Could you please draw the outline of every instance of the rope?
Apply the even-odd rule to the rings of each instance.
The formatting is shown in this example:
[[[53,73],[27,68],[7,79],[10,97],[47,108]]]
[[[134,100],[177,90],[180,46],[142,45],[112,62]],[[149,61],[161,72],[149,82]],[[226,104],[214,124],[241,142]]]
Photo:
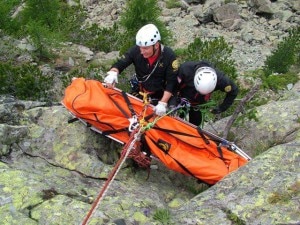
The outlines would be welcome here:
[[[91,208],[84,219],[82,223],[82,225],[87,225],[90,219],[93,215],[107,191],[125,161],[130,154],[131,150],[134,148],[137,141],[140,141],[140,139],[142,132],[144,132],[145,128],[144,123],[145,125],[145,119],[147,106],[150,104],[147,97],[147,93],[140,93],[143,97],[144,106],[143,109],[143,115],[142,122],[140,122],[140,127],[138,130],[138,126],[134,126],[132,132],[128,141],[123,148],[120,158],[109,175],[107,179],[92,205]]]
[[[100,202],[106,193],[112,182],[115,178],[120,169],[128,156],[130,152],[134,147],[136,141],[139,141],[142,129],[137,129],[132,133],[130,138],[126,145],[124,146],[123,150],[124,154],[122,154],[120,158],[111,172],[99,193],[92,205],[92,206],[82,223],[82,225],[87,225],[90,219],[91,218],[98,207],[100,203]]]
[[[174,107],[165,114],[161,116],[157,116],[153,121],[154,122],[150,122],[145,126],[145,130],[148,130],[155,126],[155,125],[157,122],[159,120],[165,117],[166,116],[167,116],[184,107],[188,106],[189,104],[187,100],[183,98],[183,100],[182,98],[180,104],[179,104],[175,107]]]

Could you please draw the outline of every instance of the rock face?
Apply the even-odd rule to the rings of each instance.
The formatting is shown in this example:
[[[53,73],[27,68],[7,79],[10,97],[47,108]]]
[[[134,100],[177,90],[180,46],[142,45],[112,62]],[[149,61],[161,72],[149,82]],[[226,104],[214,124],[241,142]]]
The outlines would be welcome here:
[[[207,225],[224,224],[259,224],[263,225],[278,224],[300,224],[299,206],[300,184],[300,119],[300,83],[286,91],[274,101],[257,108],[257,121],[246,121],[239,126],[231,128],[236,144],[254,158],[247,165],[232,173],[211,188],[196,183],[195,179],[167,170],[160,162],[152,161],[153,169],[149,172],[135,167],[130,160],[125,163],[107,192],[89,224],[163,224],[153,217],[159,208],[170,210],[170,218],[166,224],[203,224]],[[68,123],[70,115],[61,104],[49,106],[42,102],[21,101],[9,96],[0,96],[0,212],[1,224],[10,225],[14,224],[31,225],[58,224],[62,225],[81,224],[91,207],[92,203],[113,167],[120,154],[121,146],[92,131],[79,122]],[[183,0],[180,8],[166,9],[166,1],[159,1],[162,11],[162,19],[173,32],[176,39],[174,48],[179,48],[187,45],[196,37],[211,39],[222,36],[234,47],[234,56],[241,74],[245,71],[259,68],[266,57],[281,39],[287,35],[288,28],[300,25],[300,2],[280,0],[275,1],[261,0],[236,1],[208,0]],[[126,2],[122,0],[99,1],[91,0],[83,0],[79,2],[84,6],[89,14],[87,24],[96,23],[102,26],[111,26],[114,21],[119,19],[120,12]],[[99,60],[107,61],[117,57],[117,52],[106,54],[92,52],[83,46],[75,46],[71,44],[66,48],[74,48],[86,61]],[[207,129],[213,132],[222,130],[229,119],[225,118]],[[77,57],[69,58],[65,69],[78,64]],[[195,189],[208,189],[198,195],[194,193]],[[69,4],[79,4],[74,1],[68,1]],[[20,42],[22,49],[26,43]],[[26,49],[31,50],[26,44]]]
[[[277,45],[278,42],[288,35],[287,30],[300,25],[300,18],[299,1],[291,1],[279,0],[275,1],[265,0],[247,0],[243,1],[237,0],[228,1],[220,0],[204,0],[194,1],[180,0],[181,8],[167,8],[166,1],[158,1],[159,5],[162,9],[160,18],[172,32],[175,39],[173,49],[185,47],[194,40],[195,37],[199,37],[203,40],[212,40],[218,37],[224,37],[227,43],[234,47],[232,57],[236,62],[238,71],[242,74],[246,71],[256,69],[262,66],[266,58]],[[88,11],[89,17],[86,21],[87,25],[94,23],[108,27],[112,26],[113,22],[118,20],[122,9],[125,5],[125,1],[118,1],[108,1],[107,4],[100,4],[96,1],[81,1],[81,3]]]

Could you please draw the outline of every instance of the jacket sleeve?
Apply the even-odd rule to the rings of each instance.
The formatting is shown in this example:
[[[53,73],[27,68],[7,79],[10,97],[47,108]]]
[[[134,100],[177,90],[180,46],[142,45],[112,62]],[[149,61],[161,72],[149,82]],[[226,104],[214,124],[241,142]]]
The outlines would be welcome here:
[[[125,53],[124,54],[117,62],[112,65],[112,68],[117,68],[119,71],[119,73],[123,73],[121,72],[124,71],[127,67],[133,63],[134,57],[136,53],[136,49],[137,48],[133,47],[131,48]]]
[[[233,104],[234,100],[237,96],[239,91],[237,85],[228,77],[222,73],[218,71],[217,74],[218,76],[217,89],[222,91],[226,93],[226,95],[223,101],[219,106],[220,110],[223,112],[225,111]]]

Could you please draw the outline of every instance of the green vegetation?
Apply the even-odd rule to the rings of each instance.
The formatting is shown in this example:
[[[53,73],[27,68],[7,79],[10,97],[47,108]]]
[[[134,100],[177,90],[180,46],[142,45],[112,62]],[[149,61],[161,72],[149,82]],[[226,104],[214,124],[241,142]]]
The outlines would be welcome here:
[[[30,0],[26,1],[26,4],[20,5],[22,1],[12,1],[8,3],[8,1],[0,0],[1,5],[0,28],[4,30],[6,34],[11,35],[19,39],[23,38],[27,38],[36,49],[34,57],[37,61],[42,60],[44,61],[55,56],[51,52],[51,46],[62,41],[73,41],[76,37],[76,35],[82,24],[84,17],[83,10],[79,7],[69,7],[66,2],[55,0],[46,0],[42,1],[38,0]],[[11,14],[15,11],[17,6],[21,6],[19,12],[15,17],[11,17]]]
[[[172,34],[159,18],[161,11],[156,0],[147,0],[143,1],[135,0],[127,1],[125,7],[120,16],[120,21],[108,28],[98,26],[94,24],[88,27],[84,23],[86,14],[79,4],[75,6],[70,6],[64,1],[56,0],[52,1],[28,0],[25,5],[19,0],[6,1],[0,0],[1,5],[0,14],[0,23],[1,35],[9,35],[19,39],[26,38],[36,49],[30,53],[35,62],[41,63],[48,62],[57,56],[51,51],[61,42],[68,41],[89,47],[93,51],[111,52],[118,49],[122,55],[130,46],[135,45],[135,35],[139,28],[147,23],[154,23],[160,30],[163,44],[171,45],[173,40]],[[282,90],[287,84],[298,82],[297,73],[289,71],[291,66],[299,63],[299,27],[292,29],[289,33],[267,59],[264,68],[249,75],[263,80],[263,89],[270,89],[274,91]],[[207,60],[211,62],[220,70],[233,79],[237,79],[237,70],[234,62],[231,58],[233,47],[227,44],[222,36],[212,40],[203,40],[197,38],[185,48],[175,50],[181,62],[189,60]],[[87,65],[87,68],[76,68],[69,72],[62,78],[65,86],[70,82],[71,77],[80,75],[84,77],[102,80],[101,74],[107,70],[109,66]],[[36,71],[31,75],[25,72],[22,78],[22,83],[27,79],[32,82],[30,76],[37,76],[35,83],[42,82],[39,89],[40,94],[30,95],[31,98],[40,96],[45,99],[49,91],[43,91],[45,77],[38,75]],[[26,90],[26,85],[20,86],[16,83],[10,87],[2,87],[1,93],[16,94],[20,97],[29,98],[22,89]],[[120,77],[119,87],[125,90],[130,90],[126,75]],[[247,103],[247,110],[266,102],[254,98],[251,103]],[[20,66],[13,70],[14,65],[10,63],[10,74],[15,73],[14,77],[20,76],[20,70],[25,66]],[[212,100],[218,103],[224,98],[224,93],[217,92],[212,95]],[[168,8],[179,7],[181,2],[174,0],[169,0],[165,3]],[[2,54],[9,60],[7,52],[9,47],[4,43],[1,47]],[[8,85],[11,80],[7,75],[1,74],[2,83]],[[236,101],[222,116],[230,115],[238,102]],[[241,99],[248,91],[241,89],[237,99]],[[255,111],[250,111],[250,117],[255,119]],[[11,17],[18,9],[19,13]],[[14,54],[18,56],[18,48]]]
[[[271,145],[272,147],[274,143],[270,143],[270,142],[267,143],[263,141],[258,141],[255,145],[255,146],[253,150],[253,157],[257,156],[261,154],[270,148]]]
[[[25,100],[31,100],[50,101],[49,96],[52,95],[48,92],[51,90],[53,83],[53,75],[43,75],[39,68],[37,66],[31,65],[26,64],[18,66],[14,65],[11,63],[0,63],[0,84],[1,82],[0,94],[10,94],[20,99]]]
[[[177,8],[181,7],[181,4],[179,0],[167,0],[166,3],[166,7],[169,9],[173,8]]]
[[[226,74],[233,79],[237,77],[235,63],[231,58],[231,54],[234,47],[228,45],[223,37],[221,37],[210,41],[204,40],[204,41],[199,38],[195,38],[194,42],[188,45],[186,49],[175,50],[178,56],[181,61],[191,61],[206,60],[210,62],[218,69]]]
[[[158,208],[155,212],[153,218],[155,220],[159,221],[160,223],[164,225],[168,225],[170,222],[171,217],[170,212],[168,209]]]
[[[11,1],[0,0],[0,6],[1,4],[0,11],[0,29],[3,29],[7,31],[14,31],[15,29],[15,24],[12,20],[11,18],[12,14],[13,11],[17,9],[21,2],[21,0],[9,0]]]
[[[286,89],[287,85],[290,84],[294,84],[299,80],[298,75],[294,73],[288,72],[289,73],[281,74],[273,74],[263,78],[264,83],[263,81],[264,88],[269,89],[270,89],[276,92],[279,90]]]
[[[107,53],[118,49],[123,43],[122,38],[120,38],[118,25],[116,24],[109,28],[102,28],[98,27],[95,23],[93,25],[85,29],[81,29],[74,38],[73,40],[75,43],[79,43],[88,47],[93,51],[102,51]]]
[[[135,44],[135,37],[137,32],[140,28],[146,24],[151,23],[155,24],[158,28],[160,32],[163,43],[167,45],[171,43],[172,39],[172,33],[168,30],[164,24],[159,18],[161,10],[158,6],[157,0],[146,0],[142,1],[138,0],[130,0],[132,1],[127,1],[125,9],[121,15],[120,23],[125,30],[124,34],[122,34],[122,38],[125,40],[120,50],[120,54],[122,54],[131,46]]]
[[[299,66],[300,60],[300,27],[296,27],[289,30],[289,34],[288,36],[283,38],[283,41],[280,42],[275,50],[273,50],[271,55],[266,59],[265,63],[264,70],[266,77],[274,73],[281,73],[279,74],[287,73],[292,65],[298,64]]]
[[[296,72],[292,72],[291,69],[292,66],[300,64],[300,27],[296,27],[289,30],[289,35],[283,38],[283,40],[278,44],[277,48],[273,50],[271,55],[268,56],[265,62],[265,66],[263,67],[262,72],[261,78],[263,82],[263,89],[270,89],[276,92],[286,88],[288,84],[295,84],[299,79],[299,78]]]
[[[208,189],[209,189],[210,186],[207,184],[203,182],[195,180],[187,180],[189,181],[185,182],[185,185],[189,191],[190,192],[195,195],[197,195],[203,192]]]
[[[226,213],[227,218],[231,221],[233,225],[246,225],[246,224],[243,220],[238,217],[238,215],[237,215],[230,210],[226,209],[224,209]]]
[[[288,190],[283,192],[276,192],[272,193],[270,197],[269,196],[268,201],[270,204],[274,204],[288,202],[293,198],[294,198],[299,195],[300,189],[300,182],[298,181],[297,180],[294,184],[289,187],[288,186]]]

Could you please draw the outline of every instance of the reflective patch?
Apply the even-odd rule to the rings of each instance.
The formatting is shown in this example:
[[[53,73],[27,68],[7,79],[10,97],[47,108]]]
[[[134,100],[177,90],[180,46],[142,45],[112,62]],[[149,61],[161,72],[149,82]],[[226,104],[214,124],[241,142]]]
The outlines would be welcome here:
[[[232,89],[231,85],[229,85],[224,88],[225,92],[230,92]]]
[[[174,60],[172,63],[172,65],[173,71],[177,71],[179,67],[179,64],[178,60]]]
[[[163,150],[164,152],[168,152],[171,146],[171,145],[163,140],[159,139],[157,145],[158,143],[159,148]]]

